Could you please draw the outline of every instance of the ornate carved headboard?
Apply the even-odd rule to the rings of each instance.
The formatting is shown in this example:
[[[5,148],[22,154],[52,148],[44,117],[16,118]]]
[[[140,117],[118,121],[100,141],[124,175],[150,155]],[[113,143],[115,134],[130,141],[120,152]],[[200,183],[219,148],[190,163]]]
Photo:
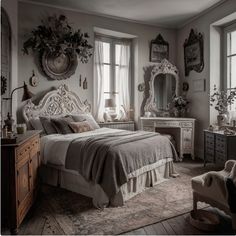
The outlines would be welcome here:
[[[74,92],[68,90],[68,87],[64,84],[65,85],[60,85],[57,90],[54,90],[47,93],[41,100],[38,105],[34,105],[32,101],[30,99],[27,103],[23,108],[23,116],[27,124],[29,120],[33,118],[37,118],[40,116],[59,116],[78,113],[89,113],[91,110],[91,106],[86,99],[83,103],[80,99]]]

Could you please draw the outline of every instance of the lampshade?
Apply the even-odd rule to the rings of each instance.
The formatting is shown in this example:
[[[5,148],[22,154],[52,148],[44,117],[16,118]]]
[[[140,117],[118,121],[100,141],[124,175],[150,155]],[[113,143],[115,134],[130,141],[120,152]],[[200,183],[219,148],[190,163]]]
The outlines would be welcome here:
[[[23,85],[24,93],[23,91],[22,101],[25,101],[33,97],[35,95],[29,91],[28,87],[24,81],[24,87]]]
[[[116,105],[113,99],[109,98],[110,99],[105,99],[105,107],[109,108],[116,107]]]

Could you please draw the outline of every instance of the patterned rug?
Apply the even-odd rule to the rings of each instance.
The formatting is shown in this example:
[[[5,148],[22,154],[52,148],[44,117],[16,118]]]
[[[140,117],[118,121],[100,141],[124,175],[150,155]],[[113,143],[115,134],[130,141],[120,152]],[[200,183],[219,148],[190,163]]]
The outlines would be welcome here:
[[[91,199],[69,191],[57,188],[49,187],[44,187],[44,194],[56,220],[66,234],[120,234],[151,224],[188,212],[192,209],[192,200],[191,179],[192,177],[203,173],[210,170],[208,168],[203,168],[202,164],[192,164],[176,163],[176,169],[181,177],[173,178],[147,190],[126,202],[124,206],[115,208],[113,207],[102,210],[96,209],[93,207]],[[199,204],[199,207],[204,207],[204,204]]]

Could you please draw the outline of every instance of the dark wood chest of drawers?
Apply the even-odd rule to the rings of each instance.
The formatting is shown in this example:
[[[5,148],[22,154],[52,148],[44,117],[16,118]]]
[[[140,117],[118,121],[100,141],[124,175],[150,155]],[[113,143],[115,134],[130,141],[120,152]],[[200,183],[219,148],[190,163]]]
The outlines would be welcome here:
[[[29,131],[24,134],[18,136],[16,144],[7,144],[1,145],[1,197],[2,195],[1,202],[2,208],[1,213],[2,219],[2,223],[10,228],[12,233],[17,233],[17,230],[34,201],[36,197],[38,190],[39,183],[38,178],[38,170],[41,163],[40,154],[40,131]]]
[[[217,131],[213,132],[213,131],[204,130],[204,165],[208,162],[213,162],[217,164],[223,165],[227,160],[232,159],[236,159],[236,135],[226,135],[221,131]]]

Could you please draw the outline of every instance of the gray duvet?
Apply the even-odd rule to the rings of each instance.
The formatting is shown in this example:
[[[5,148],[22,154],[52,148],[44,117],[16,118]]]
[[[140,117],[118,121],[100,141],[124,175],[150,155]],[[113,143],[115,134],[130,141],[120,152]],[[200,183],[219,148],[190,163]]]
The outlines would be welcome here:
[[[67,151],[65,168],[77,171],[87,180],[100,185],[109,198],[112,198],[119,190],[120,186],[128,181],[128,174],[140,168],[154,163],[162,159],[169,158],[178,158],[175,150],[169,139],[156,133],[140,131],[136,132],[126,131],[122,131],[114,134],[109,133],[87,138],[75,138],[70,144]]]

